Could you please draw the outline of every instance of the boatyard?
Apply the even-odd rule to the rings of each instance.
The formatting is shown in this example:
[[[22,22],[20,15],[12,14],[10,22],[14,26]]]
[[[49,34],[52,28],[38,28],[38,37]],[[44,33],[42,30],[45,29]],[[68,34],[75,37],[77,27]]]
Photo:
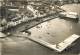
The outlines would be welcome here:
[[[31,1],[26,0],[22,1],[22,0],[17,1],[11,0],[1,0],[0,5],[1,3],[0,10],[0,14],[1,12],[0,16],[1,20],[0,18],[0,55],[80,55],[80,37],[79,39],[80,35],[80,3],[79,5],[80,1],[78,0],[70,0],[72,1],[66,0],[59,0],[61,1],[57,0],[58,1],[53,0],[47,1],[48,0],[44,1],[40,0],[42,1],[34,0],[36,1],[29,0]]]

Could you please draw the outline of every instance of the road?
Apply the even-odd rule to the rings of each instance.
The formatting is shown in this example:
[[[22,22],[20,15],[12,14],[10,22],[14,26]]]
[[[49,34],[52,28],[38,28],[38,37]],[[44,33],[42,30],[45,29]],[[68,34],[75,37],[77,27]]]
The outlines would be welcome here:
[[[75,45],[70,48],[66,49],[65,51],[61,53],[57,53],[54,51],[43,46],[29,40],[24,38],[18,37],[18,38],[14,36],[14,37],[7,38],[4,40],[3,38],[2,47],[2,55],[79,55],[80,51],[80,46],[79,39],[77,43],[79,43]],[[56,39],[54,39],[54,40],[58,41],[57,40],[65,38],[65,37],[73,34],[74,33],[80,35],[80,30],[79,32],[80,28],[80,22],[76,23],[74,20],[70,19],[64,19],[66,18],[62,19],[54,19],[54,22],[52,22],[54,26],[53,28],[54,32],[52,32],[52,34],[55,33],[55,35],[54,35]],[[80,11],[79,7],[80,9],[80,4],[70,4],[66,5],[62,6],[64,7],[61,7],[67,11],[74,11],[79,13],[80,15]],[[58,37],[59,35],[59,39]]]

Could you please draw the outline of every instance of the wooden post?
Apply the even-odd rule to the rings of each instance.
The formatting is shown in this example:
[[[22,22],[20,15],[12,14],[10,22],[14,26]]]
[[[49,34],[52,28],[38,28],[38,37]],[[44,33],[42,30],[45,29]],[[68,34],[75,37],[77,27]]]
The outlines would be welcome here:
[[[2,43],[0,41],[0,55],[2,55]]]

